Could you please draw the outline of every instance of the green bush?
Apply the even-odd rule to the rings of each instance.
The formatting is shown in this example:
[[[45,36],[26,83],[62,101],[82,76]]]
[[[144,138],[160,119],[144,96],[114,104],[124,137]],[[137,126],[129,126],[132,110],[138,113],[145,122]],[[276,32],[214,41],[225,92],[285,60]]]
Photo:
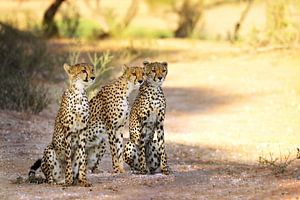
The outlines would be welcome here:
[[[59,24],[59,34],[64,37],[70,38],[74,38],[79,36],[78,34],[78,30],[81,16],[77,7],[73,5],[73,6],[70,7],[61,11],[61,16],[62,18],[60,23]]]
[[[49,65],[52,63],[46,62],[49,58],[46,45],[42,40],[34,36],[30,33],[17,30],[6,24],[0,23],[0,67],[1,65],[0,74],[0,109],[6,109],[29,112],[38,113],[44,109],[48,105],[49,101],[47,97],[47,89],[37,83],[37,77],[42,77],[44,72],[49,72]]]

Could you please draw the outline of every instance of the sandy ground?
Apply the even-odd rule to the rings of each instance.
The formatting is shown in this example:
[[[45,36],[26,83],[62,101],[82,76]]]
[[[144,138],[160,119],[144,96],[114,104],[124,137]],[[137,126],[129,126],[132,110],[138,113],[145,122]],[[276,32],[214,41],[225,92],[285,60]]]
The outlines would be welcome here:
[[[300,182],[297,178],[300,173],[298,160],[292,163],[285,174],[275,176],[270,169],[259,167],[257,161],[259,156],[265,153],[273,152],[275,156],[284,155],[288,152],[295,154],[295,149],[299,143],[300,118],[299,114],[300,106],[299,83],[300,63],[299,50],[270,51],[261,53],[228,44],[181,41],[176,42],[167,40],[157,42],[155,46],[161,50],[156,59],[169,61],[169,75],[163,87],[167,97],[168,110],[165,122],[168,160],[173,173],[167,177],[161,174],[149,175],[136,175],[130,174],[129,170],[124,174],[117,175],[112,173],[109,150],[100,165],[101,171],[96,174],[89,174],[88,178],[93,185],[91,188],[51,186],[46,184],[12,183],[19,176],[26,177],[30,165],[41,156],[43,149],[51,139],[54,120],[57,109],[55,103],[36,117],[14,112],[0,111],[0,199],[296,199],[300,198]]]

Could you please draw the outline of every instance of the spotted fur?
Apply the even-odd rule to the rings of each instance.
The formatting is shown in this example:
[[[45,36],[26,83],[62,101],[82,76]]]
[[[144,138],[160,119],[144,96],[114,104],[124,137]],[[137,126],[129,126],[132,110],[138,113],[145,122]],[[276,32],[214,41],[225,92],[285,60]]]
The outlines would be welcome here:
[[[118,79],[113,82],[102,87],[95,97],[92,98],[90,102],[91,112],[91,120],[95,122],[102,122],[105,128],[105,132],[107,133],[109,141],[112,158],[112,163],[114,173],[120,173],[124,172],[122,155],[123,149],[123,129],[128,117],[129,107],[128,98],[133,89],[138,89],[140,85],[145,81],[145,75],[144,68],[140,67],[129,67],[125,66],[124,72]]]
[[[125,162],[131,167],[132,171],[136,171],[139,173],[145,174],[149,172],[153,173],[159,166],[163,174],[169,174],[169,166],[168,168],[165,149],[164,134],[164,123],[166,107],[166,100],[161,86],[167,75],[167,62],[149,62],[145,61],[144,63],[147,78],[144,84],[140,87],[138,96],[135,100],[130,113],[129,126],[130,141],[126,143],[123,155]],[[154,139],[156,133],[157,139]]]
[[[61,104],[56,118],[52,142],[48,145],[44,151],[43,157],[41,161],[41,168],[46,178],[46,182],[53,184],[64,184],[69,185],[73,184],[73,179],[78,179],[80,185],[85,186],[90,186],[86,179],[87,162],[86,159],[86,151],[85,153],[87,139],[84,130],[85,130],[90,117],[90,109],[88,99],[86,93],[86,88],[92,84],[95,78],[93,66],[85,63],[81,63],[70,66],[72,65],[65,64],[64,68],[69,77],[69,88],[62,94]],[[36,169],[40,166],[36,165],[32,166],[29,175],[34,175]],[[75,173],[71,170],[77,165],[78,173]]]

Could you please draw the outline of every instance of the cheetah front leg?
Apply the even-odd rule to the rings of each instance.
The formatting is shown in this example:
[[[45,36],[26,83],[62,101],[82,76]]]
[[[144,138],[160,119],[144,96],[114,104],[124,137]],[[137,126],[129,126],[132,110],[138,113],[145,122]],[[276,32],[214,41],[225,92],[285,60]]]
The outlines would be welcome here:
[[[170,174],[169,168],[167,164],[167,160],[166,156],[164,140],[164,131],[163,122],[163,118],[158,118],[158,121],[155,127],[157,135],[158,145],[158,150],[160,157],[160,166],[162,173],[166,175]]]
[[[72,170],[72,160],[71,155],[72,157],[71,146],[71,140],[72,134],[69,134],[65,139],[65,158],[66,162],[65,177],[65,185],[68,186],[72,185],[73,181]]]
[[[117,149],[117,138],[114,129],[110,128],[107,132],[108,132],[108,136],[109,140],[110,148],[112,159],[112,165],[114,173],[123,173],[124,171],[124,169],[119,166],[119,163]]]
[[[147,174],[148,172],[146,162],[146,141],[147,127],[145,122],[142,126],[141,132],[139,140],[138,149],[138,155],[139,165],[140,173],[143,174]]]
[[[123,155],[122,157],[123,151],[123,137],[124,125],[120,126],[116,131],[116,139],[115,143],[117,151],[117,162],[119,167],[119,171],[120,173],[124,173],[125,172],[124,168],[123,164],[124,166]]]
[[[87,182],[86,174],[87,172],[87,157],[85,149],[86,147],[86,138],[84,133],[81,133],[79,136],[79,144],[77,149],[76,150],[74,158],[75,160],[74,168],[74,174],[76,178],[76,174],[77,170],[75,170],[75,168],[79,167],[78,168],[78,180],[80,185],[86,187],[90,187],[91,185],[91,184]]]
[[[153,174],[155,173],[156,169],[160,167],[160,162],[159,149],[157,140],[153,140],[153,138],[149,143],[146,152],[147,164],[149,168],[150,173]]]

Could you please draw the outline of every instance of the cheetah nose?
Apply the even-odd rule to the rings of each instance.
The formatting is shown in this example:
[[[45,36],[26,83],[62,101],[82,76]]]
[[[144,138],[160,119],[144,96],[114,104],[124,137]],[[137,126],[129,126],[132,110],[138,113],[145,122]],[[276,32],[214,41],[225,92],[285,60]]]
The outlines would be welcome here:
[[[92,80],[96,79],[94,78],[96,77],[91,77]]]
[[[162,77],[158,77],[159,80],[162,80]]]
[[[141,80],[137,81],[141,84],[143,83],[143,80]]]

